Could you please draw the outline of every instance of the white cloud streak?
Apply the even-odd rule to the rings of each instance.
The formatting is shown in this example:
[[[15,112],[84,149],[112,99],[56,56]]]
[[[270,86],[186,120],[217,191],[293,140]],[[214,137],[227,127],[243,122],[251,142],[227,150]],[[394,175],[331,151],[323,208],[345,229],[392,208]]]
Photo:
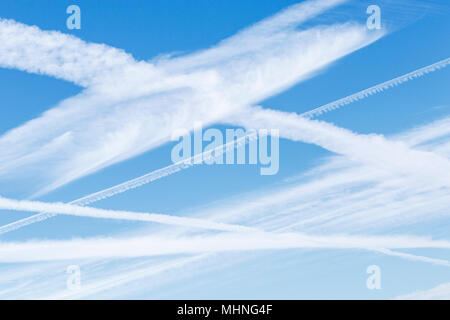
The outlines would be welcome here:
[[[432,184],[446,187],[450,187],[450,161],[446,158],[431,152],[411,149],[408,145],[400,141],[391,141],[380,135],[372,134],[368,135],[358,134],[346,129],[337,127],[332,124],[321,121],[307,119],[297,114],[259,108],[249,108],[244,114],[231,120],[233,123],[237,123],[248,128],[275,128],[279,130],[280,137],[292,140],[315,144],[340,155],[346,156],[349,160],[365,164],[389,173],[395,176],[409,176],[416,184]]]
[[[399,175],[370,164],[358,164],[346,157],[332,157],[328,162],[285,186],[266,193],[262,192],[247,195],[234,201],[230,201],[205,210],[199,213],[200,217],[213,216],[220,220],[235,223],[243,223],[243,221],[254,221],[259,228],[274,228],[295,229],[316,231],[325,230],[363,232],[399,227],[403,225],[412,225],[419,221],[430,220],[448,217],[448,206],[450,202],[450,191],[439,183],[417,183],[411,178],[411,174]],[[409,147],[426,150],[447,158],[450,149],[448,132],[448,127],[439,124],[446,124],[449,119],[443,119],[430,124],[390,138],[393,141],[401,141],[405,136],[410,141],[421,141],[421,146],[405,142]],[[431,140],[423,140],[419,136],[430,136]]]
[[[231,39],[208,51],[187,57],[155,62],[155,66],[144,63],[114,69],[115,75],[110,82],[100,81],[81,95],[62,103],[59,107],[1,137],[0,146],[9,153],[0,157],[0,171],[16,173],[22,168],[33,165],[41,165],[51,159],[57,159],[59,164],[45,192],[108,165],[140,153],[167,141],[168,132],[154,131],[151,144],[136,137],[145,136],[149,121],[160,122],[154,119],[168,119],[161,127],[174,122],[177,127],[190,127],[194,112],[207,123],[226,117],[309,76],[315,71],[342,56],[377,39],[379,35],[368,38],[361,26],[347,25],[314,28],[301,32],[292,29],[301,21],[297,14],[289,10],[278,16],[282,20],[272,19],[278,27],[252,28],[242,34],[234,47]],[[283,190],[274,198],[272,191],[266,198],[246,199],[227,213],[227,207],[204,213],[209,219],[227,215],[229,221],[244,223],[250,217],[255,226],[266,228],[294,228],[297,222],[306,230],[318,230],[317,225],[334,230],[341,228],[348,230],[359,223],[368,231],[367,221],[382,222],[395,216],[405,217],[411,211],[425,204],[435,212],[430,218],[442,213],[440,206],[449,203],[445,189],[435,192],[445,185],[447,175],[439,176],[447,167],[442,156],[410,149],[407,143],[387,141],[383,137],[363,136],[319,122],[297,121],[298,114],[290,117],[282,113],[263,111],[253,123],[279,124],[288,138],[317,144],[329,150],[347,156],[342,162],[347,166],[362,163],[355,168],[338,168],[342,163],[333,163],[340,171],[333,176],[323,177],[296,187],[305,190],[304,194],[293,189]],[[71,242],[48,242],[50,250],[45,253],[50,260],[53,249],[62,249]],[[366,186],[346,195],[346,187],[355,187],[368,181],[375,182],[376,187]],[[83,136],[82,131],[93,133],[95,137],[108,137],[95,146],[91,145],[92,136]],[[178,109],[169,107],[167,114],[161,110],[188,98],[191,102]],[[423,185],[434,172],[439,179],[428,188]],[[210,114],[211,104],[227,110],[221,114]],[[25,260],[30,248],[27,244],[18,244]],[[399,191],[399,185],[410,185],[412,177],[416,179],[414,186],[421,185],[421,189],[404,187]],[[399,145],[400,151],[392,154],[393,160],[379,154],[392,151]],[[267,247],[280,245],[281,239],[267,239]],[[317,4],[334,5],[333,1],[308,1],[306,5]],[[419,155],[419,160],[402,167],[401,162]],[[406,206],[401,209],[392,205],[400,198]],[[322,193],[328,189],[327,198],[320,197],[322,203],[317,203],[317,195]],[[121,127],[116,119],[131,123],[130,127]],[[149,248],[146,254],[164,254],[153,248]],[[107,115],[107,120],[98,123],[98,114]],[[96,121],[103,130],[93,130],[92,121]],[[48,72],[44,67],[41,71],[19,66],[31,72]],[[415,171],[422,164],[426,169],[425,174]],[[369,150],[367,143],[375,143],[376,151]],[[234,250],[225,240],[222,249]],[[426,215],[427,210],[419,211],[414,217]],[[274,122],[266,122],[268,115],[274,116]],[[150,105],[156,112],[143,112]],[[282,210],[273,210],[282,203],[286,205]],[[75,143],[81,143],[81,149],[71,148]],[[173,239],[175,249],[178,245],[179,238]],[[41,136],[31,136],[38,131],[43,132]],[[177,119],[169,118],[172,113],[177,114]],[[43,149],[36,149],[35,145],[44,145]],[[320,139],[322,133],[330,140]],[[79,131],[67,130],[79,126]],[[400,175],[393,174],[401,167]],[[352,150],[352,143],[356,143],[356,150]],[[146,119],[141,124],[136,118]],[[112,109],[112,115],[103,112]],[[72,159],[63,159],[66,153]],[[187,115],[183,113],[184,108],[189,110]],[[129,117],[130,111],[137,117]],[[105,100],[105,93],[111,95]],[[72,157],[80,153],[80,158]]]
[[[393,79],[382,83],[314,109],[298,115],[304,117],[310,117],[317,116],[325,112],[331,111],[340,107],[377,93],[381,92],[386,89],[416,78],[445,67],[450,63],[450,58],[448,58],[430,65]],[[190,167],[184,162],[166,167],[155,171],[137,178],[73,201],[69,204],[81,205],[85,205],[140,186],[181,170]],[[422,131],[421,134],[413,134],[414,140],[405,136],[401,140],[409,144],[416,144],[427,139],[430,139],[436,135],[440,135],[445,128],[449,128],[448,119],[444,119],[438,123],[434,124],[435,130],[432,132],[428,129],[426,137]],[[0,227],[0,234],[15,230],[24,226],[47,219],[55,215],[47,213],[41,213],[17,221],[4,226]],[[202,153],[202,157],[206,155]]]
[[[427,236],[429,223],[448,216],[448,207],[450,200],[443,191],[434,186],[426,190],[418,190],[406,176],[398,178],[367,165],[356,165],[345,157],[332,157],[323,165],[282,186],[265,191],[253,192],[199,209],[194,208],[182,214],[202,219],[208,219],[249,226],[270,232],[284,232],[315,234],[340,234],[355,235],[367,234],[412,233]],[[54,279],[48,279],[49,286],[42,287],[42,280],[29,277],[30,286],[35,285],[37,294],[26,294],[23,290],[11,288],[9,296],[21,298],[46,297],[56,298],[121,297],[125,294],[148,295],[155,289],[156,283],[176,281],[188,282],[194,271],[196,275],[204,275],[211,267],[218,273],[224,261],[219,256],[209,253],[179,259],[172,256],[165,257],[164,268],[158,263],[148,260],[143,263],[135,263],[124,258],[122,268],[117,268],[116,263],[110,264],[100,273],[92,262],[82,266],[85,273],[96,274],[89,282],[83,283],[83,290],[78,293],[69,292],[63,288],[55,294]],[[402,141],[410,147],[423,149],[445,156],[450,149],[447,123],[449,119],[443,119],[389,138],[394,141]],[[445,260],[411,255],[384,248],[382,253],[408,260],[446,266]],[[188,235],[165,227],[159,230],[150,229],[154,236],[165,238],[169,236],[184,238]],[[248,252],[240,256],[244,261],[249,258]],[[296,257],[303,257],[303,251],[299,251]],[[434,236],[439,236],[439,230],[435,229]],[[233,254],[233,262],[238,257]],[[444,231],[440,236],[447,237]],[[407,229],[400,229],[406,225]],[[306,265],[304,272],[308,270]]]
[[[197,155],[190,158],[151,172],[142,176],[94,193],[70,202],[69,205],[84,206],[96,202],[144,185],[182,170],[190,167],[195,163],[201,163],[213,155],[219,156],[220,152],[224,152],[230,148],[238,147],[248,142],[248,141],[256,138],[255,134],[250,134],[238,139]],[[46,211],[21,219],[0,227],[0,234],[2,234],[13,231],[25,226],[48,219],[57,215],[57,213],[53,213]],[[39,209],[34,209],[33,211],[39,211]]]
[[[352,103],[363,99],[386,90],[392,88],[401,84],[418,78],[435,71],[442,69],[446,67],[450,64],[450,58],[447,58],[432,64],[395,78],[384,82],[363,90],[356,93],[332,102],[319,107],[307,112],[300,114],[306,117],[311,117],[318,116],[322,114],[339,108]]]
[[[176,237],[176,238],[150,236],[146,237],[126,238],[110,238],[86,239],[62,241],[31,241],[23,243],[0,243],[0,261],[5,263],[56,260],[102,258],[127,258],[149,256],[187,254],[230,251],[271,250],[309,248],[355,249],[376,250],[386,248],[441,248],[450,249],[450,242],[413,237],[389,236],[365,237],[337,235],[321,236],[313,236],[302,234],[271,234],[260,232],[255,232],[250,234],[234,233],[209,236]]]
[[[449,267],[450,266],[450,262],[446,260],[442,259],[439,259],[431,258],[423,256],[415,255],[407,253],[394,251],[387,249],[379,249],[375,250],[378,251],[383,254],[395,256],[414,261],[418,261],[427,263],[431,263],[437,265],[445,266]]]
[[[21,200],[21,201],[0,197],[0,209],[4,209],[20,211],[24,211],[39,212],[43,211],[52,214],[61,214],[85,217],[138,221],[154,222],[178,226],[190,227],[214,230],[231,231],[251,231],[252,229],[247,227],[241,226],[218,223],[208,220],[174,216],[152,213],[141,213],[126,211],[100,209],[89,207],[84,207],[61,203],[49,203],[34,201]]]
[[[88,86],[98,81],[102,74],[111,73],[117,68],[135,63],[131,55],[127,54],[122,50],[114,48],[101,44],[87,43],[74,36],[54,31],[43,31],[35,26],[28,26],[13,20],[0,19],[0,54],[0,67],[18,69],[28,72],[46,75],[70,81],[82,86]]]
[[[111,58],[111,72],[98,71],[104,78],[97,78],[96,74],[85,76],[94,83],[79,95],[63,101],[59,105],[36,118],[0,136],[0,148],[5,151],[0,156],[0,176],[5,179],[19,180],[26,179],[29,186],[38,189],[40,194],[50,191],[78,178],[95,172],[107,166],[130,158],[168,142],[173,131],[179,128],[191,128],[195,121],[201,121],[205,125],[217,122],[235,112],[275,94],[310,76],[334,61],[379,39],[384,33],[368,32],[365,26],[352,23],[316,26],[299,31],[295,27],[342,2],[330,0],[317,0],[304,2],[257,24],[205,51],[185,57],[154,61],[153,63],[128,61],[128,55],[124,58]],[[41,31],[36,28],[30,29],[14,22],[9,21],[0,25],[4,33],[4,40],[13,53],[25,44],[29,32],[32,37],[47,39],[50,49],[36,50],[36,60],[29,60],[37,64],[41,69],[24,66],[11,55],[6,54],[4,65],[20,68],[34,72],[50,72],[59,58],[65,39],[63,35]],[[83,42],[73,42],[82,49],[92,46]],[[22,38],[8,37],[9,31],[18,36],[23,29]],[[117,53],[113,49],[104,49],[114,57]],[[55,52],[55,56],[48,57],[47,50]],[[76,81],[85,83],[81,75]],[[61,59],[63,69],[67,66]],[[67,72],[62,70],[61,77]],[[35,180],[28,179],[32,175]]]

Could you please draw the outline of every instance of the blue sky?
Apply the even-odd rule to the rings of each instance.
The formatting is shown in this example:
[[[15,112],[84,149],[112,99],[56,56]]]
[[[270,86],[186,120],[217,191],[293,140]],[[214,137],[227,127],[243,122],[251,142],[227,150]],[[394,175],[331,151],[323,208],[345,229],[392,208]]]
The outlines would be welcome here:
[[[177,142],[170,141],[171,125],[193,126],[195,120],[217,129],[256,126],[280,130],[279,172],[271,176],[260,175],[260,165],[199,165],[90,205],[96,208],[176,215],[257,228],[275,236],[284,232],[321,237],[330,244],[348,236],[353,248],[312,247],[257,250],[215,250],[205,253],[179,250],[176,254],[126,256],[123,251],[111,249],[113,257],[77,254],[67,259],[58,255],[61,243],[75,252],[84,252],[77,238],[90,243],[120,239],[150,247],[167,239],[177,241],[200,239],[199,248],[210,240],[226,246],[227,233],[147,222],[60,215],[0,235],[0,298],[166,298],[327,299],[388,299],[402,297],[450,298],[449,248],[435,244],[415,248],[412,242],[448,240],[449,173],[450,73],[447,67],[317,117],[312,121],[293,118],[292,113],[302,113],[449,57],[450,7],[443,1],[347,1],[334,5],[327,1],[281,1],[199,1],[183,1],[1,1],[0,18],[13,20],[11,28],[36,25],[41,31],[27,39],[28,26],[16,35],[23,43],[3,32],[9,25],[0,19],[0,36],[8,45],[0,51],[0,149],[0,196],[11,199],[41,201],[28,203],[35,212],[14,210],[2,203],[1,226],[36,214],[45,204],[70,201],[140,176],[171,164],[171,151]],[[401,247],[385,248],[409,257],[369,249],[358,243],[383,244],[383,237],[416,237]],[[381,9],[382,30],[365,30],[367,5],[376,3]],[[81,30],[67,30],[65,9],[73,3],[81,8]],[[316,4],[330,6],[302,21],[287,23],[287,16],[275,16],[280,12],[301,14]],[[77,292],[66,288],[68,265],[81,266],[81,288]],[[381,290],[368,290],[366,267],[377,264],[381,271]],[[88,58],[93,43],[105,44],[99,56]],[[41,114],[49,109],[62,110],[58,121]],[[74,38],[58,38],[58,34],[69,34],[84,41],[69,47]],[[57,30],[45,41],[54,51],[40,46],[48,30]],[[21,59],[13,54],[28,46],[30,50]],[[269,26],[264,21],[273,15],[279,19]],[[282,111],[278,117],[264,112],[269,109]],[[100,59],[113,66],[105,70]],[[35,127],[28,121],[41,117]],[[235,239],[252,240],[238,233]],[[56,137],[63,141],[52,149]],[[9,248],[17,244],[17,256]],[[47,190],[36,198],[31,195],[43,190]],[[68,60],[75,54],[75,65]]]

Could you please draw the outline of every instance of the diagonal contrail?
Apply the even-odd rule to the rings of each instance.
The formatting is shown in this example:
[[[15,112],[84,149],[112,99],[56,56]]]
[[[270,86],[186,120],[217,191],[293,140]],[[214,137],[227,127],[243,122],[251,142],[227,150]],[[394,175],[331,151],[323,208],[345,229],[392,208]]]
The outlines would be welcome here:
[[[388,81],[382,83],[348,96],[301,114],[301,116],[307,117],[311,118],[336,109],[349,104],[363,99],[367,97],[386,90],[393,87],[397,86],[405,82],[418,78],[435,71],[447,67],[450,63],[450,57],[440,61],[422,68],[416,70]]]
[[[119,210],[114,210],[102,209],[85,206],[84,207],[70,204],[58,203],[49,203],[36,201],[18,200],[0,197],[0,209],[5,209],[18,211],[37,212],[43,212],[55,214],[68,215],[84,217],[89,217],[103,219],[112,219],[134,221],[142,221],[151,222],[169,225],[220,231],[247,232],[255,232],[259,230],[253,228],[240,225],[223,223],[202,219],[176,216],[156,213],[138,212]]]
[[[253,132],[237,139],[202,153],[160,169],[154,171],[139,177],[100,191],[75,200],[68,203],[72,205],[83,206],[102,200],[149,183],[182,170],[190,167],[197,163],[213,158],[221,156],[225,152],[233,148],[237,148],[253,140],[257,139],[257,134]],[[54,213],[42,212],[0,227],[0,234],[3,234],[37,222],[42,221],[58,215]]]
[[[141,186],[184,169],[191,167],[197,157],[211,157],[213,152],[223,150],[223,148],[237,147],[240,142],[245,144],[250,136],[248,135],[230,143],[225,144],[214,149],[192,157],[161,169],[156,170],[150,173],[107,189],[97,192],[70,202],[72,204],[81,206],[89,204]],[[408,81],[413,80],[435,71],[447,67],[450,63],[450,57],[443,60],[382,83],[335,101],[301,114],[300,116],[309,118],[320,115],[323,113],[337,109],[345,105],[358,101],[375,94]],[[43,212],[11,223],[0,227],[0,234],[7,233],[36,222],[42,221],[54,216],[55,214]]]

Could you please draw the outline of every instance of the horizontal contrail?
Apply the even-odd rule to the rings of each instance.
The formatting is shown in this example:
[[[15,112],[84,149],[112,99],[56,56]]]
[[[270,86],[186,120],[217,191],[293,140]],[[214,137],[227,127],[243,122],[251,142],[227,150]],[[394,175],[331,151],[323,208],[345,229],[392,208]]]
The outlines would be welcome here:
[[[213,158],[221,156],[225,152],[233,148],[237,148],[245,144],[250,141],[257,139],[257,134],[253,132],[237,139],[202,153],[160,169],[154,171],[137,178],[125,182],[120,184],[72,201],[68,203],[69,205],[84,206],[100,200],[105,199],[124,192],[141,186],[190,167],[197,163]],[[3,234],[37,222],[42,221],[57,215],[57,213],[51,212],[42,212],[0,227],[0,234]]]
[[[312,117],[321,115],[323,113],[337,109],[341,107],[349,104],[363,99],[367,97],[386,90],[393,87],[397,86],[405,82],[418,78],[435,71],[447,67],[450,63],[450,57],[430,65],[411,72],[388,81],[382,83],[348,96],[322,106],[301,114],[301,116],[312,118]]]
[[[23,262],[99,258],[125,258],[181,254],[190,254],[235,251],[276,250],[311,248],[320,249],[356,249],[382,251],[403,248],[433,248],[450,249],[450,242],[442,240],[431,240],[426,238],[403,236],[357,236],[337,235],[317,236],[295,233],[275,234],[277,233],[256,232],[254,233],[230,233],[215,235],[183,237],[178,238],[168,237],[150,236],[126,238],[100,238],[61,240],[52,240],[29,242],[16,242],[0,243],[0,262],[8,263]]]
[[[21,258],[17,261],[8,253],[12,245],[15,252],[28,251],[31,245],[33,252],[48,249],[50,243],[54,250],[66,245],[68,251],[85,252],[83,245],[96,251],[91,253],[104,257],[130,257],[174,254],[245,250],[259,250],[305,248],[363,249],[376,251],[389,255],[398,256],[406,259],[426,262],[441,265],[450,266],[450,262],[446,260],[436,259],[391,251],[386,248],[450,248],[450,242],[429,240],[424,238],[404,237],[361,237],[336,235],[323,237],[289,232],[285,233],[269,233],[259,229],[240,225],[214,222],[209,220],[166,215],[162,214],[134,212],[83,207],[64,203],[50,203],[35,201],[9,199],[0,197],[0,209],[7,209],[21,211],[44,211],[48,213],[107,219],[154,222],[163,224],[195,228],[233,232],[230,236],[225,235],[176,239],[172,238],[146,237],[141,238],[115,239],[80,240],[68,241],[43,241],[29,244],[13,243],[0,243],[0,261],[9,262],[19,262],[29,258]],[[148,242],[157,247],[149,248],[147,244],[145,251],[139,250],[134,253],[118,249],[116,241],[129,243],[130,247],[136,247],[135,242],[141,243]],[[62,259],[85,258],[84,253],[80,256],[68,256]],[[7,259],[1,257],[2,249],[6,250],[8,257]],[[53,256],[49,260],[61,259]],[[170,248],[167,250],[162,250],[158,247]],[[112,255],[103,255],[108,251]],[[81,250],[75,246],[81,245]],[[158,246],[162,241],[164,245]],[[98,240],[98,244],[92,243]],[[207,245],[201,243],[207,241]]]
[[[59,203],[49,203],[36,201],[20,200],[16,200],[0,197],[0,209],[6,209],[20,211],[26,211],[37,212],[44,211],[48,214],[58,214],[108,219],[155,222],[164,224],[205,229],[214,230],[240,232],[247,231],[245,232],[257,231],[257,229],[243,226],[223,223],[219,223],[208,220],[185,217],[174,216],[162,214],[133,212],[120,210],[111,210],[88,207],[84,207],[71,204]]]
[[[27,245],[18,243],[0,243],[0,261],[2,261],[2,247],[9,251],[13,245],[15,251],[28,250],[30,245],[35,250],[45,250],[49,244],[57,249],[61,246],[72,246],[76,243],[82,246],[93,247],[103,253],[98,255],[104,257],[126,257],[160,255],[183,253],[191,253],[244,250],[257,250],[305,248],[366,249],[411,260],[421,261],[441,265],[450,266],[450,262],[446,260],[436,259],[391,251],[386,248],[422,248],[426,247],[441,248],[450,248],[450,242],[429,240],[421,238],[407,237],[369,237],[341,236],[341,235],[322,237],[289,232],[285,233],[269,233],[260,229],[239,225],[215,222],[209,220],[150,213],[145,213],[84,207],[62,203],[50,203],[35,201],[9,199],[0,197],[0,209],[5,209],[21,211],[45,211],[49,214],[58,214],[97,218],[152,222],[185,227],[232,232],[231,238],[225,236],[201,238],[197,237],[177,239],[170,238],[166,239],[155,237],[151,238],[127,239],[108,239],[111,243],[105,247],[101,245],[106,241],[99,238],[99,247],[93,243],[89,244],[89,240],[77,240],[73,243],[67,242],[43,241]],[[147,248],[143,251],[137,251],[136,253],[115,251],[117,241],[134,242],[150,242],[154,245],[164,241],[169,250],[165,250]],[[104,250],[113,252],[111,256],[103,256]],[[79,248],[66,248],[70,251],[86,251]],[[5,262],[23,261],[9,257]],[[65,259],[78,258],[87,258],[84,256],[72,256]],[[217,247],[211,247],[211,243],[217,243]],[[202,241],[210,244],[201,246]],[[136,246],[130,244],[130,248]],[[53,257],[49,260],[57,259]]]
[[[207,154],[211,157],[212,152],[218,149],[222,150],[224,146],[230,147],[229,144],[238,146],[238,141],[245,144],[250,136],[246,136],[239,139],[228,144],[220,146],[215,149],[163,168],[137,178],[98,192],[73,201],[68,203],[81,206],[95,202],[143,185],[192,166],[194,158]],[[352,103],[400,84],[420,77],[440,69],[444,68],[450,64],[450,57],[438,62],[374,86],[330,103],[301,114],[300,116],[309,118],[320,115],[323,113],[334,110],[348,104]],[[11,223],[0,227],[0,234],[7,233],[36,222],[42,221],[54,216],[56,214],[47,213],[43,212]]]

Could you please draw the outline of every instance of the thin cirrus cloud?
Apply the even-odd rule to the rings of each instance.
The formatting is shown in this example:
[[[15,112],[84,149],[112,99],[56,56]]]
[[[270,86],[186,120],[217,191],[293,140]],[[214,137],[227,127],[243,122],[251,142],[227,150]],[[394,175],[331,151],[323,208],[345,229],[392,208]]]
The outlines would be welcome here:
[[[119,49],[114,48],[101,44],[87,43],[74,36],[54,31],[42,31],[38,27],[25,25],[9,19],[0,19],[0,39],[3,45],[0,50],[0,67],[11,68],[38,74],[47,75],[72,82],[83,87],[87,87],[98,81],[99,76],[104,73],[110,73],[117,68],[134,63],[132,56]]]
[[[141,213],[100,209],[57,203],[46,203],[34,201],[19,201],[0,197],[0,209],[5,209],[23,211],[41,211],[85,217],[153,222],[177,226],[222,231],[239,232],[240,234],[170,239],[165,237],[157,237],[130,239],[87,239],[67,241],[37,241],[25,243],[6,243],[0,244],[0,252],[5,258],[1,262],[17,262],[73,259],[152,256],[156,255],[187,254],[207,252],[308,248],[361,249],[373,250],[388,254],[415,260],[450,266],[450,262],[443,260],[391,252],[388,248],[450,248],[450,244],[444,241],[433,241],[408,237],[381,237],[369,238],[350,236],[329,236],[321,237],[290,233],[267,233],[251,227],[214,222],[210,220],[155,214]],[[65,252],[82,252],[81,255],[59,255],[61,246]],[[136,251],[122,250],[126,248],[137,248],[136,243],[144,244],[145,249],[141,248]],[[35,255],[42,248],[51,252],[50,256],[44,253]],[[26,259],[26,253],[21,256],[20,252],[34,252]],[[23,258],[17,258],[12,252]],[[119,246],[118,243],[123,243],[124,247]],[[90,252],[85,248],[93,248]]]
[[[214,149],[208,150],[200,154],[195,155],[190,158],[156,170],[139,177],[124,182],[109,188],[101,190],[70,202],[69,205],[84,206],[100,200],[108,198],[132,189],[140,187],[146,184],[162,178],[179,171],[187,168],[195,164],[195,161],[199,159],[202,161],[210,157],[216,156],[220,153],[231,148],[234,148],[246,143],[256,138],[255,134],[249,134],[236,140],[220,146]],[[37,222],[40,222],[57,215],[58,210],[54,210],[50,212],[47,210],[33,215],[10,223],[0,227],[0,234],[7,233]],[[35,208],[34,211],[39,211],[42,206],[35,204],[31,206]]]
[[[202,121],[205,125],[214,123],[243,108],[275,94],[306,78],[332,62],[379,39],[384,32],[374,32],[357,23],[344,23],[314,26],[304,30],[296,30],[298,25],[344,2],[333,0],[305,1],[252,26],[212,48],[189,56],[150,62],[136,61],[122,51],[102,45],[88,44],[79,39],[66,48],[72,37],[55,32],[49,32],[8,20],[0,22],[0,38],[7,48],[0,56],[0,65],[65,78],[87,87],[81,94],[63,101],[42,115],[0,136],[0,148],[7,151],[0,155],[0,175],[6,179],[16,180],[25,179],[32,174],[38,182],[30,184],[40,195],[107,166],[135,156],[169,141],[172,132],[179,128],[191,128],[195,121]],[[43,44],[33,47],[33,51],[21,50],[27,38],[37,42],[43,38]],[[94,63],[92,70],[86,67],[86,61]],[[33,59],[22,61],[33,53]],[[47,170],[48,163],[52,163],[52,168]],[[84,60],[83,51],[89,59]],[[71,69],[80,69],[78,74]],[[13,54],[21,51],[22,56]],[[81,52],[70,55],[72,51]]]
[[[419,190],[408,182],[408,177],[395,177],[383,171],[371,170],[369,166],[362,165],[356,166],[345,157],[332,157],[329,162],[306,175],[300,182],[290,183],[282,189],[270,190],[265,193],[249,194],[238,199],[208,206],[201,211],[194,210],[196,217],[206,218],[254,226],[262,230],[282,232],[302,232],[321,233],[325,230],[335,233],[374,233],[387,232],[405,225],[411,226],[414,233],[428,233],[421,229],[422,222],[437,221],[446,215],[449,199],[448,191],[439,193],[439,187],[435,186],[427,190],[423,188]],[[392,137],[394,141],[399,140],[405,142],[408,146],[435,152],[443,156],[449,155],[450,149],[447,125],[449,118],[445,118]],[[439,265],[449,265],[445,260],[425,257],[387,250],[382,253],[406,259]],[[130,280],[138,274],[144,275],[151,273],[153,267],[148,267],[147,273],[138,266],[135,274],[130,270]],[[421,146],[411,143],[411,141],[421,141]],[[438,145],[432,142],[438,137]],[[101,291],[102,286],[96,288]]]
[[[450,57],[443,60],[410,72],[406,74],[373,86],[369,88],[300,114],[299,117],[311,117],[319,115],[324,112],[328,112],[383,91],[390,88],[432,72],[446,67],[450,62]],[[130,189],[138,187],[176,172],[189,166],[183,161],[155,171],[107,189],[86,196],[80,199],[74,200],[69,204],[80,205],[85,205],[123,192]],[[443,134],[442,130],[449,127],[447,118],[433,124],[434,130],[430,131],[428,127],[420,134],[408,134],[412,137],[406,137],[397,140],[404,140],[409,146],[426,140]],[[0,234],[5,233],[36,222],[42,221],[55,215],[56,214],[46,213],[40,213],[14,222],[0,227]],[[212,152],[208,152],[194,156],[204,159],[205,156],[209,156]],[[217,151],[223,148],[218,146]],[[290,117],[296,116],[291,113]],[[238,140],[235,145],[239,145]],[[417,139],[412,141],[410,139]]]
[[[445,187],[450,187],[450,160],[432,152],[411,149],[408,145],[400,141],[390,141],[382,135],[372,134],[368,135],[355,133],[349,130],[322,121],[305,119],[299,114],[252,107],[230,121],[239,124],[247,128],[278,128],[280,132],[280,137],[292,140],[315,144],[337,154],[343,155],[356,162],[363,163],[388,172],[393,175],[407,175],[417,183],[435,184]]]
[[[388,139],[382,136],[360,135],[323,122],[300,119],[298,115],[249,107],[307,77],[331,62],[378,39],[383,34],[368,34],[362,26],[348,23],[314,27],[301,31],[294,29],[297,25],[337,5],[343,1],[308,1],[291,8],[248,29],[208,50],[188,56],[144,62],[136,61],[123,51],[101,45],[87,44],[80,40],[73,43],[77,49],[85,50],[95,66],[84,73],[84,58],[64,51],[64,43],[73,39],[59,33],[49,33],[10,21],[1,20],[0,37],[8,43],[9,49],[3,57],[2,66],[54,76],[87,87],[83,93],[65,101],[43,115],[0,137],[0,147],[8,152],[0,156],[0,172],[15,179],[20,172],[25,175],[41,165],[45,183],[40,190],[42,194],[108,165],[136,155],[167,141],[173,128],[191,127],[195,119],[211,124],[251,110],[254,114],[243,122],[231,122],[247,126],[279,127],[284,138],[316,144],[339,155],[293,184],[255,196],[246,195],[236,201],[213,206],[194,215],[196,219],[206,219],[270,231],[315,233],[324,246],[342,243],[343,239],[320,237],[323,232],[348,235],[347,248],[355,248],[359,240],[370,248],[396,257],[448,266],[448,261],[392,251],[393,238],[378,235],[357,237],[355,233],[373,234],[389,232],[396,227],[413,224],[412,233],[422,233],[419,221],[437,221],[446,215],[449,202],[448,183],[448,168],[449,142],[444,135],[449,119]],[[133,265],[123,274],[107,277],[97,273],[95,284],[79,295],[95,294],[111,288],[126,287],[129,283],[195,262],[202,262],[204,267],[214,263],[210,256],[202,253],[224,250],[236,250],[224,235],[189,237],[183,231],[164,228],[151,240],[171,242],[173,246],[166,251],[153,247],[129,254],[148,256],[187,253],[195,256],[182,259],[167,258],[163,264]],[[28,261],[34,256],[32,249],[42,250],[43,260],[58,259],[52,250],[61,250],[60,259],[84,259],[97,252],[90,239],[71,241],[1,243],[6,251],[17,245],[17,260]],[[38,45],[41,38],[45,40],[35,56],[20,62],[16,61],[7,52],[31,53],[15,47],[7,36],[29,34]],[[251,237],[240,235],[248,250],[301,247],[312,245],[305,242],[268,238],[264,248],[258,247]],[[121,254],[111,244],[134,239],[102,239],[107,259]],[[410,236],[402,243],[409,249],[413,243],[434,246],[429,240]],[[196,253],[184,247],[184,239],[193,245],[208,245],[208,240],[214,241],[215,247],[200,247]],[[385,248],[369,245],[368,239],[384,240]],[[55,171],[44,170],[49,158],[57,164]],[[104,79],[96,70],[108,70]],[[162,124],[150,129],[148,122]],[[96,61],[99,56],[107,57],[107,61]],[[67,256],[79,250],[87,253]],[[175,238],[167,239],[167,234],[173,234]],[[367,148],[367,144],[374,144],[374,149]],[[39,284],[37,292],[45,291]],[[91,263],[86,268],[95,269]],[[42,274],[38,269],[33,275]],[[99,122],[100,115],[106,119]]]
[[[421,227],[448,215],[447,210],[450,196],[435,186],[418,190],[411,184],[407,176],[398,177],[363,164],[356,165],[345,156],[332,156],[328,161],[293,181],[287,181],[285,186],[261,192],[252,192],[235,199],[231,199],[206,206],[201,210],[194,208],[183,213],[192,217],[249,226],[270,232],[304,232],[308,234],[321,235],[326,229],[326,234],[344,234],[357,236],[361,234],[379,235],[391,232],[407,225],[405,232],[427,236],[428,230]],[[41,296],[53,298],[119,297],[126,293],[149,293],[162,282],[184,281],[225,264],[221,256],[199,253],[185,257],[167,257],[161,261],[154,261],[150,257],[144,262],[134,262],[123,258],[123,264],[109,264],[109,258],[103,262],[105,268],[98,269],[98,262],[82,262],[78,260],[85,273],[92,274],[91,282],[84,284],[81,292],[68,292],[63,288],[57,287],[59,282],[64,283],[64,273],[60,278],[56,277],[62,267],[58,265],[54,267],[48,266],[48,270],[32,272],[37,266],[25,264],[20,268],[33,268],[24,280],[29,281],[29,288],[37,288],[26,293],[17,286],[12,286],[6,290],[3,296],[27,298],[37,297],[32,293],[41,292]],[[450,138],[448,134],[448,118],[445,118],[388,138],[393,141],[401,141],[412,148],[434,152],[443,157],[450,157]],[[448,266],[448,262],[442,259],[419,256],[391,250],[385,248],[374,250],[386,255],[436,265],[430,267]],[[163,238],[170,235],[175,239],[183,239],[189,236],[185,231],[174,231],[168,227],[160,230],[150,229],[154,236]],[[240,259],[233,255],[233,262],[249,260],[249,254],[242,254]],[[436,229],[435,236],[445,239],[445,233]],[[46,285],[42,286],[41,276],[50,275]],[[161,277],[168,272],[173,275],[174,270],[177,276]],[[303,252],[299,250],[295,256],[303,256]],[[180,272],[187,269],[192,271]]]
[[[216,208],[212,207],[198,213],[199,217],[213,216],[220,221],[232,223],[242,223],[248,219],[262,222],[258,227],[270,229],[280,227],[293,230],[297,227],[302,230],[306,229],[314,232],[331,228],[336,232],[345,230],[359,232],[390,228],[416,223],[420,221],[438,219],[446,216],[446,209],[450,201],[449,189],[445,182],[437,179],[434,183],[427,178],[423,181],[414,177],[414,173],[398,174],[380,166],[364,161],[355,162],[350,156],[332,156],[326,163],[303,175],[294,182],[287,183],[283,188],[279,188],[266,193],[261,192],[224,203]],[[402,144],[416,152],[435,155],[443,159],[450,158],[450,139],[448,125],[450,117],[447,117],[389,138],[388,141]],[[268,220],[263,218],[269,214]]]

